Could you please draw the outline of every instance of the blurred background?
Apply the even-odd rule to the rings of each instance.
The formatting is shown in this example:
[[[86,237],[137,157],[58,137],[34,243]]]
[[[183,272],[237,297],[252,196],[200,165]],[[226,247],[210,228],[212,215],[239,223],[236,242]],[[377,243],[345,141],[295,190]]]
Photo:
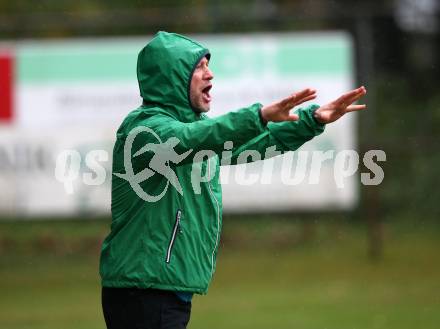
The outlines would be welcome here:
[[[217,270],[208,295],[195,297],[190,328],[415,328],[437,328],[440,321],[440,240],[438,176],[440,135],[440,3],[436,0],[349,1],[345,0],[181,1],[9,1],[0,0],[0,310],[0,328],[105,328],[100,306],[100,285],[98,267],[100,246],[109,229],[111,151],[115,131],[123,117],[139,104],[135,68],[137,51],[160,29],[190,35],[204,43],[213,52],[214,90],[213,116],[256,101],[269,102],[296,89],[311,86],[321,91],[320,103],[331,99],[351,87],[366,85],[368,111],[347,117],[303,149],[321,151],[355,149],[362,157],[368,150],[384,150],[387,160],[378,163],[384,172],[384,179],[378,186],[361,185],[360,174],[371,172],[362,163],[355,175],[346,179],[344,189],[336,187],[334,160],[323,163],[320,185],[311,186],[307,182],[288,188],[278,182],[239,189],[239,184],[225,184],[225,217]],[[71,195],[56,177],[57,159],[65,149],[77,151],[82,161],[78,179],[73,180]],[[87,162],[87,154],[96,149],[107,151],[110,158]],[[105,180],[88,186],[81,178],[90,173],[92,179],[105,172]],[[267,199],[268,207],[261,207],[260,197]],[[248,171],[258,172],[263,169],[257,164]],[[274,163],[278,177],[283,170]]]

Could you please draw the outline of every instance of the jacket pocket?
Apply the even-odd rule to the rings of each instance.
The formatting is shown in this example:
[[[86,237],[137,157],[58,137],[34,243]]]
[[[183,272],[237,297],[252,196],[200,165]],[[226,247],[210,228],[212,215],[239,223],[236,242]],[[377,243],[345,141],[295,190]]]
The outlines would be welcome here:
[[[166,256],[165,262],[168,263],[170,263],[172,251],[177,235],[180,229],[181,213],[182,213],[180,209],[178,209],[176,213],[174,226],[172,232],[168,246]]]

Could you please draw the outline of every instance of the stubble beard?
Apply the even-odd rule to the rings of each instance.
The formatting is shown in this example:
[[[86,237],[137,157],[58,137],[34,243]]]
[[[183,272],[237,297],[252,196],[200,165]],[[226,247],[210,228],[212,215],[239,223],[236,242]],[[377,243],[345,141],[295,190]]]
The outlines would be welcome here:
[[[209,111],[210,109],[210,103],[205,103],[203,100],[203,95],[201,95],[200,94],[199,99],[191,99],[192,107],[199,113],[205,113]]]

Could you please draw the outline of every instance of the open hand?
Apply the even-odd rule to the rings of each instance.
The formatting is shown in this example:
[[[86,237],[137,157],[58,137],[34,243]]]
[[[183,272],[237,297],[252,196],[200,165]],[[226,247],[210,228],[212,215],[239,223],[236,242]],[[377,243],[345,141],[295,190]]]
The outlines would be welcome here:
[[[316,98],[316,90],[308,88],[296,93],[295,93],[286,98],[282,100],[269,105],[262,108],[261,113],[262,116],[265,121],[281,122],[282,121],[295,121],[299,119],[298,115],[294,114],[290,114],[290,110],[294,107],[305,102]]]
[[[365,109],[367,105],[351,105],[366,94],[366,90],[364,86],[361,87],[348,92],[337,99],[327,104],[322,106],[315,111],[315,117],[317,121],[325,124],[333,122],[337,120],[342,117],[346,113]]]

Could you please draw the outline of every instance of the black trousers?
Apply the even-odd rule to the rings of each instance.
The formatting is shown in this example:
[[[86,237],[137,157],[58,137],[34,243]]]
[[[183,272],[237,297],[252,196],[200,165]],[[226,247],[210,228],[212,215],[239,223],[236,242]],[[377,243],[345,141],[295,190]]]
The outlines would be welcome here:
[[[149,289],[123,288],[108,288],[104,287],[102,290],[102,304],[105,321],[108,329],[185,329],[190,319],[191,303],[182,301],[174,292],[161,290]]]

